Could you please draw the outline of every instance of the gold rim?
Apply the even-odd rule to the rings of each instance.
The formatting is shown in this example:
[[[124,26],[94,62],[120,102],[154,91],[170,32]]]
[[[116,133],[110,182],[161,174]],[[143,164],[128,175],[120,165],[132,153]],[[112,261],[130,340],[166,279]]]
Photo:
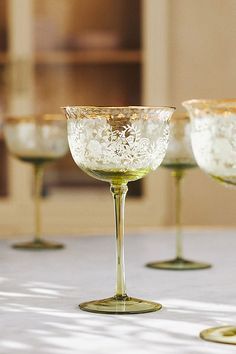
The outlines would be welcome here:
[[[70,106],[65,106],[60,108],[64,110],[67,109],[75,108],[78,109],[100,109],[98,108],[105,109],[127,109],[127,108],[143,110],[148,109],[162,109],[167,108],[175,110],[177,108],[173,106],[81,106],[77,105],[73,106],[74,105]]]
[[[52,114],[46,113],[48,114],[41,114],[43,115],[38,114],[34,115],[19,115],[7,116],[5,119],[5,124],[13,124],[25,122],[37,122],[41,123],[45,122],[62,121],[64,120],[64,116],[61,114]]]
[[[223,99],[192,99],[183,101],[183,104],[192,104],[196,103],[211,104],[216,104],[227,103],[234,102],[236,105],[236,98],[227,98]]]
[[[236,113],[236,99],[234,98],[232,99],[195,99],[189,100],[182,102],[182,105],[186,108],[207,111],[205,112],[213,111],[211,112],[222,114],[222,113],[226,114],[231,113]]]
[[[104,106],[66,106],[61,108],[65,115],[66,119],[82,119],[86,118],[89,119],[93,119],[102,114],[103,118],[107,120],[118,121],[117,118],[122,119],[125,121],[130,120],[135,120],[140,112],[146,116],[142,118],[146,120],[149,118],[149,113],[152,110],[161,110],[165,111],[169,110],[169,118],[167,115],[167,120],[169,121],[173,112],[177,108],[168,106],[159,106],[154,107],[146,106],[110,106],[112,107]],[[128,115],[126,110],[130,113]],[[116,117],[112,116],[115,115]]]

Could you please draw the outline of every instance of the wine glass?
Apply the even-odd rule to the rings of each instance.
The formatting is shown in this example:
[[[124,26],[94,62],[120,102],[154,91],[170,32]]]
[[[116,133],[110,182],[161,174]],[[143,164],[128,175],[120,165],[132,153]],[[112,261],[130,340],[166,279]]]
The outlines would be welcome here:
[[[236,186],[236,99],[230,100],[192,100],[183,102],[183,106],[188,110],[192,123],[192,131],[191,136],[193,151],[197,162],[200,168],[217,181],[226,186]],[[222,326],[220,327],[210,328],[205,330],[200,333],[201,338],[209,341],[230,344],[236,344],[236,326]]]
[[[175,180],[175,217],[176,239],[176,257],[173,259],[148,263],[147,266],[151,268],[174,270],[189,270],[210,268],[210,264],[188,260],[183,257],[181,214],[181,207],[182,203],[181,194],[181,183],[187,170],[196,167],[196,162],[193,155],[190,137],[190,120],[187,113],[175,113],[171,119],[170,128],[170,139],[167,152],[161,166],[170,170]]]
[[[32,164],[34,168],[34,192],[35,214],[35,231],[34,238],[32,241],[14,244],[13,247],[19,249],[39,250],[46,249],[58,249],[63,248],[62,244],[47,241],[41,238],[41,218],[40,207],[42,187],[43,175],[45,165],[54,161],[64,156],[68,151],[67,133],[66,124],[63,115],[55,114],[46,114],[38,116],[34,115],[30,116],[18,116],[8,117],[4,124],[4,136],[8,149],[13,156],[22,161]]]
[[[121,314],[130,313],[142,313],[160,310],[161,305],[153,302],[130,297],[126,293],[124,265],[124,208],[128,182],[140,179],[159,166],[163,159],[168,145],[169,127],[169,120],[174,110],[172,107],[89,107],[74,106],[62,108],[68,120],[68,133],[69,145],[73,158],[78,166],[90,176],[110,183],[110,189],[114,199],[116,242],[116,292],[114,296],[105,299],[86,302],[79,305],[82,310],[91,312]]]

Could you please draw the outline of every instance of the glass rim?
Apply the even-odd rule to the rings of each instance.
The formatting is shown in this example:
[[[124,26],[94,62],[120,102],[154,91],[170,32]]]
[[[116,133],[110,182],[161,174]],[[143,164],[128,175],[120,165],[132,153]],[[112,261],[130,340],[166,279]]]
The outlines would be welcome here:
[[[225,99],[194,99],[183,101],[182,104],[186,109],[190,108],[198,110],[212,111],[216,113],[236,113],[236,98],[227,98]],[[232,103],[232,105],[229,104]]]
[[[70,108],[85,109],[128,109],[126,108],[142,110],[149,109],[163,109],[167,108],[169,109],[176,110],[176,107],[172,106],[144,106],[140,105],[134,106],[131,105],[127,106],[105,106],[83,105],[67,105],[69,106],[65,106],[59,107],[63,110]]]
[[[5,124],[12,123],[12,124],[16,123],[29,122],[47,122],[58,121],[62,121],[64,120],[64,116],[62,114],[58,113],[47,113],[43,114],[36,114],[16,115],[9,115],[5,116],[4,123]]]

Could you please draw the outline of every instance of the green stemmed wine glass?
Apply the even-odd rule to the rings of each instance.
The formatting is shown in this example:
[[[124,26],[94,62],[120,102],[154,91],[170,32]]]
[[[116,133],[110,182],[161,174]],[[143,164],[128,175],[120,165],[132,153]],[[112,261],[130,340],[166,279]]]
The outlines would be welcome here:
[[[191,137],[193,150],[197,163],[201,169],[217,181],[226,186],[236,187],[236,122],[236,99],[229,99],[227,100],[192,100],[183,102],[183,105],[190,114],[192,129]],[[208,341],[236,345],[236,326],[228,326],[215,327],[204,330],[199,334],[201,338]]]
[[[21,116],[8,117],[4,124],[4,136],[9,151],[13,156],[22,161],[32,164],[34,168],[34,190],[35,212],[35,232],[33,241],[18,243],[14,244],[13,247],[19,249],[35,250],[52,249],[59,249],[63,247],[63,245],[59,243],[50,242],[46,240],[42,239],[41,224],[41,215],[40,210],[43,175],[44,169],[46,165],[64,156],[68,151],[67,133],[66,124],[63,115],[55,114],[47,114],[43,115]]]
[[[86,302],[79,305],[82,310],[91,312],[121,314],[153,312],[160,309],[162,305],[150,301],[129,297],[126,292],[124,264],[124,213],[125,199],[128,188],[126,183],[142,178],[161,164],[167,148],[169,132],[169,120],[174,110],[172,107],[89,107],[74,106],[62,108],[68,120],[68,136],[70,149],[76,164],[90,176],[110,183],[110,189],[114,199],[116,242],[116,292],[114,296],[105,299]]]
[[[196,162],[192,151],[190,135],[190,120],[187,113],[174,113],[170,125],[170,139],[167,152],[161,166],[171,171],[171,174],[175,181],[175,218],[176,240],[176,257],[173,259],[148,263],[147,266],[151,268],[171,270],[193,270],[209,268],[211,265],[207,263],[193,261],[183,258],[183,241],[181,217],[181,205],[182,207],[181,188],[182,182],[187,170],[196,167]]]

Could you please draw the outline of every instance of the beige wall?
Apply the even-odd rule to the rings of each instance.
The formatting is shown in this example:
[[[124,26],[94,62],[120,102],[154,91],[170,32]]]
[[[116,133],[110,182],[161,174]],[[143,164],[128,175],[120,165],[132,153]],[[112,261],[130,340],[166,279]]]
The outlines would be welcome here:
[[[169,0],[169,49],[170,63],[169,68],[170,72],[169,79],[169,96],[171,103],[181,109],[181,101],[191,98],[231,98],[236,96],[236,48],[235,44],[236,38],[236,0]],[[185,199],[184,212],[184,219],[187,224],[236,225],[236,191],[222,187],[199,171],[189,173],[184,186]],[[174,199],[172,191],[170,197]]]

